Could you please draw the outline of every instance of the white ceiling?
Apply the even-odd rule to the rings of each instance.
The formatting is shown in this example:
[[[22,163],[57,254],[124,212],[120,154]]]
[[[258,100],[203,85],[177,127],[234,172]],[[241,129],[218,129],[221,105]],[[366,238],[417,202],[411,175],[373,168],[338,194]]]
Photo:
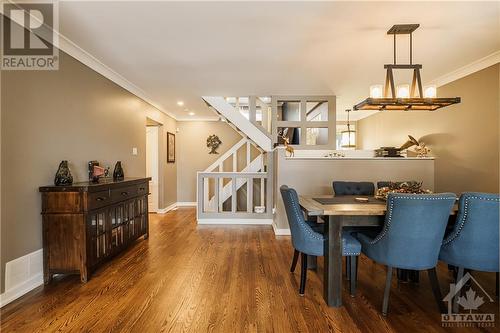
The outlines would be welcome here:
[[[424,84],[500,49],[500,2],[366,2],[362,3],[334,2],[276,2],[272,3],[254,2],[89,2],[68,1],[60,3],[60,32],[109,67],[143,90],[156,103],[179,119],[206,118],[215,116],[200,99],[201,95],[232,96],[258,95],[333,94],[338,95],[338,109],[343,110],[367,97],[369,84],[383,83],[385,74],[383,64],[392,62],[392,36],[385,35],[388,28],[397,23],[420,23],[421,27],[414,33],[414,62],[424,64],[422,73]],[[402,61],[407,55],[408,42],[401,38],[399,54]],[[356,119],[365,115],[353,112],[351,116]],[[186,102],[184,107],[177,106],[178,99]],[[196,116],[190,117],[185,109],[195,112]],[[409,82],[409,78],[403,76],[403,81]]]

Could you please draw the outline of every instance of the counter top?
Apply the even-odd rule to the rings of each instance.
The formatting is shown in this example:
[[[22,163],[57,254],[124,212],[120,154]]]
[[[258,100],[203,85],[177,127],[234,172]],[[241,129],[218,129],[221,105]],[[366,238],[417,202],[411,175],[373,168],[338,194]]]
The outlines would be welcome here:
[[[42,192],[91,192],[97,190],[102,186],[115,187],[124,186],[148,182],[152,177],[130,177],[119,180],[114,180],[111,178],[103,178],[99,179],[99,182],[92,182],[88,181],[80,182],[75,182],[70,185],[64,185],[60,186],[52,185],[43,186],[39,187],[39,191]]]

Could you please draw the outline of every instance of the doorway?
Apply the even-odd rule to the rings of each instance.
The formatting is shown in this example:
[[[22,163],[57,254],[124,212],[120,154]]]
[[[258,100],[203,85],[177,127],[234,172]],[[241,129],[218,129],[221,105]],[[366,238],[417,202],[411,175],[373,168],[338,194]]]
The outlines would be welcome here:
[[[146,128],[146,176],[151,178],[149,183],[150,195],[148,203],[149,212],[158,212],[159,206],[159,133],[160,125],[153,122],[148,119],[148,122]]]

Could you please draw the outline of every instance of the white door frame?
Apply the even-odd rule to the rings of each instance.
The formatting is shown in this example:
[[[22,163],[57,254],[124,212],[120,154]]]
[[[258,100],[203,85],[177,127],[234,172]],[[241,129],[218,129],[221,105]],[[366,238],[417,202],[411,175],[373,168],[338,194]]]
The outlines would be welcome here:
[[[159,208],[159,126],[146,126],[146,176],[152,178],[149,184],[151,194],[149,200],[149,212],[158,212]]]

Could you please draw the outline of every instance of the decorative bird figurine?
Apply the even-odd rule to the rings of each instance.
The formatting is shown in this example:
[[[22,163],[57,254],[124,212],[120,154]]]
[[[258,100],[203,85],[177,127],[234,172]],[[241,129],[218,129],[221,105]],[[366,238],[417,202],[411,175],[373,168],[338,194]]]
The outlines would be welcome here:
[[[416,140],[413,136],[409,135],[408,134],[409,140],[404,143],[399,149],[401,151],[409,148],[413,146],[418,146],[419,144],[418,140]]]

